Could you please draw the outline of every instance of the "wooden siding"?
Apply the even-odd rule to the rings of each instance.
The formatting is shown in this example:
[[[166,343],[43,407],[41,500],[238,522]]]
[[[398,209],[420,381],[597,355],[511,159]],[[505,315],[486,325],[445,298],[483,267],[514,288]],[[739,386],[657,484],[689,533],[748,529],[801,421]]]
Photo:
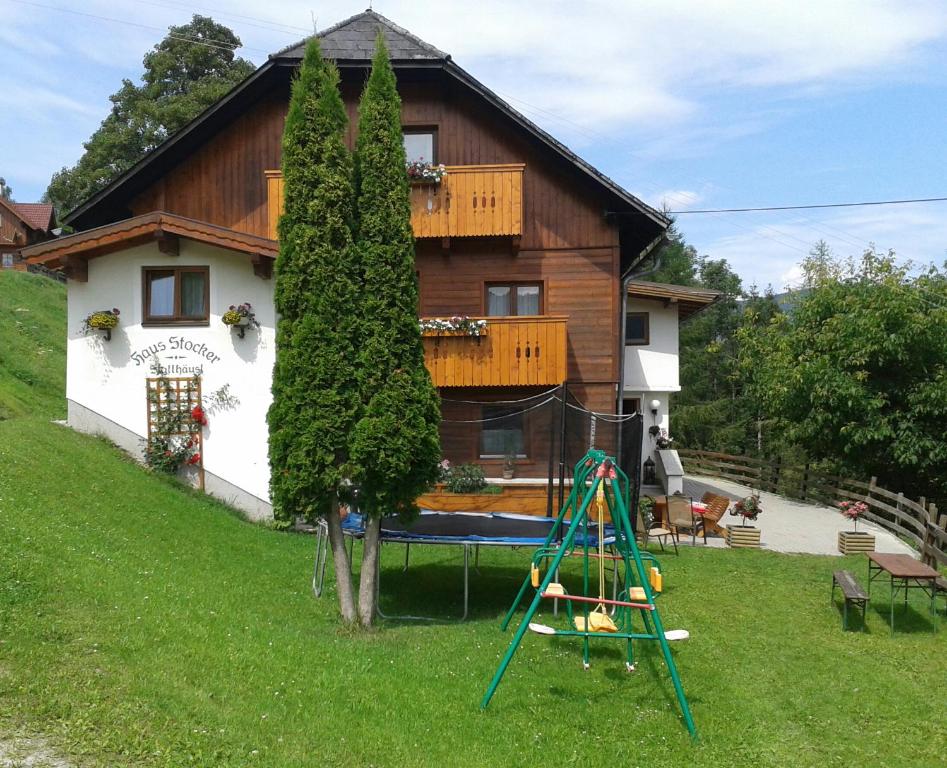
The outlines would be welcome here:
[[[569,381],[618,382],[618,328],[617,249],[594,249],[570,251],[521,251],[514,255],[507,240],[472,240],[451,241],[450,253],[445,255],[436,241],[418,240],[416,262],[420,278],[420,315],[425,316],[482,315],[486,312],[485,284],[491,282],[537,283],[542,286],[544,314],[568,317],[567,358],[567,372]]]
[[[528,317],[490,317],[482,336],[476,337],[436,331],[424,332],[425,363],[436,387],[516,386],[554,386],[566,380],[567,366],[567,324],[565,317],[532,316]]]
[[[437,162],[450,166],[525,164],[529,169],[522,178],[522,249],[541,249],[618,246],[617,228],[602,216],[607,203],[592,182],[550,155],[477,102],[440,85],[408,83],[401,86],[403,123],[407,126],[428,126],[437,130]],[[282,134],[289,94],[275,93],[264,98],[131,201],[132,215],[161,210],[270,238],[267,171],[280,168]],[[347,138],[354,145],[357,123],[357,103],[360,87],[347,83],[342,89],[350,121]]]

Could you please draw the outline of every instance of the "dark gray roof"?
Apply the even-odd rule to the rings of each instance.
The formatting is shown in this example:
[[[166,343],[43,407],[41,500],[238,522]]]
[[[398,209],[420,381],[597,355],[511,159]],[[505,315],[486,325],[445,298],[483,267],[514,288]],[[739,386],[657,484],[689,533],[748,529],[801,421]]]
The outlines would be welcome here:
[[[383,16],[369,9],[317,33],[324,57],[338,61],[369,60],[373,57],[377,32],[381,30],[392,61],[410,61],[423,60],[442,61],[450,59],[449,55],[439,50]],[[290,58],[303,59],[308,38],[271,55],[270,58]]]

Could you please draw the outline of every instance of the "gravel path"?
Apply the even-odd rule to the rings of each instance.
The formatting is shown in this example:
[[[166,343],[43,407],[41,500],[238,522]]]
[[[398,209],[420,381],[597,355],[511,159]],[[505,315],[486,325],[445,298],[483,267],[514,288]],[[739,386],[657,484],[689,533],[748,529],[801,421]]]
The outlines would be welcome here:
[[[792,500],[763,491],[760,495],[763,510],[756,524],[761,530],[761,547],[779,552],[830,555],[840,556],[837,547],[837,536],[840,531],[852,529],[852,523],[841,515],[837,509],[817,504]],[[737,500],[751,494],[751,489],[730,481],[700,476],[684,478],[684,493],[698,500],[708,490]],[[858,523],[858,530],[875,534],[877,552],[917,555],[916,551],[886,530],[875,524],[863,521]],[[726,546],[722,538],[708,537],[708,546]],[[742,519],[727,515],[727,521],[739,524]],[[685,536],[680,541],[689,543],[690,538]]]
[[[59,756],[44,739],[36,737],[31,738],[14,736],[4,737],[0,735],[0,768],[74,768],[73,764]]]

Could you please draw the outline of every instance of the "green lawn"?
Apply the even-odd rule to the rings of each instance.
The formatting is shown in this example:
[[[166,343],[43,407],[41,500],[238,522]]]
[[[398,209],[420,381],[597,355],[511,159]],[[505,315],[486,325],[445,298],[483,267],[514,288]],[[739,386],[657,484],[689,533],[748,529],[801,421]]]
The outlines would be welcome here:
[[[702,740],[693,746],[680,722],[669,681],[658,654],[642,649],[638,673],[626,674],[620,642],[593,645],[592,670],[582,671],[580,644],[529,635],[486,714],[477,706],[510,636],[496,627],[528,565],[527,552],[486,551],[472,583],[473,620],[463,625],[384,624],[374,634],[346,634],[337,623],[334,590],[316,601],[309,590],[313,539],[247,524],[219,504],[146,473],[107,444],[49,423],[54,407],[41,399],[32,414],[0,421],[0,735],[16,731],[47,735],[84,765],[331,766],[521,765],[762,766],[943,765],[947,748],[947,630],[934,636],[919,600],[890,637],[883,589],[869,611],[867,632],[841,632],[839,610],[828,603],[831,571],[844,564],[864,574],[865,560],[783,556],[766,552],[688,549],[662,557],[667,591],[661,601],[666,627],[690,629],[691,639],[673,646]],[[460,610],[460,554],[451,548],[416,548],[409,573],[401,574],[402,549],[390,546],[383,557],[383,607],[395,612]],[[11,371],[0,367],[0,393],[10,392]],[[62,374],[42,363],[51,380]]]

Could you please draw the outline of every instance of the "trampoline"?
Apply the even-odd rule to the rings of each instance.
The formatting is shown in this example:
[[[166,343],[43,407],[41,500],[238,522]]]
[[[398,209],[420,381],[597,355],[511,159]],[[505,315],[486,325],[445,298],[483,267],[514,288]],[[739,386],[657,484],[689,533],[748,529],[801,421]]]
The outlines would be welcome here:
[[[484,546],[517,548],[523,546],[535,548],[545,544],[556,522],[555,518],[505,513],[444,512],[433,510],[422,510],[418,518],[406,526],[396,518],[383,518],[381,528],[381,542],[405,544],[405,571],[408,567],[411,544],[462,546],[463,550],[463,614],[458,621],[465,621],[469,612],[469,589],[470,549],[474,549],[476,568],[479,563],[479,547]],[[328,530],[325,521],[320,521],[317,533],[316,557],[312,583],[315,596],[320,596],[323,590],[328,552]],[[348,514],[342,524],[343,533],[351,542],[364,536],[364,517],[359,514]],[[610,525],[605,527],[604,545],[608,546],[614,542],[614,529]],[[379,603],[378,613],[383,618],[435,620],[431,617],[392,616],[382,613]],[[590,548],[598,545],[598,538],[590,532],[588,541]],[[579,536],[576,543],[581,546],[586,539]],[[563,530],[568,527],[569,521],[564,521]],[[381,576],[379,572],[378,584],[380,589]],[[554,542],[561,534],[553,536]]]

